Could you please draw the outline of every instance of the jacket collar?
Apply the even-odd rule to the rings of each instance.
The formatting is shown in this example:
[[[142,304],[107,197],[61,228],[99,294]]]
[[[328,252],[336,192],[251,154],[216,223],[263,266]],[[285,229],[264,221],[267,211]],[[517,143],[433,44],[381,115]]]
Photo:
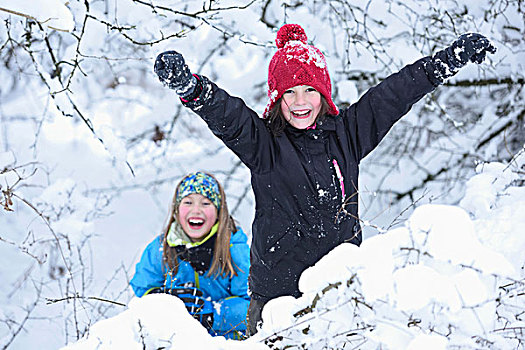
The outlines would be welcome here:
[[[335,118],[338,116],[326,115],[323,117],[318,119],[314,125],[305,129],[298,129],[287,123],[285,127],[285,131],[290,134],[294,136],[311,135],[321,135],[325,131],[335,131],[336,127]]]
[[[335,118],[339,117],[338,116],[326,115],[317,122],[317,129],[319,129],[327,131],[336,131],[336,127]]]
[[[218,222],[213,225],[210,231],[206,237],[202,240],[198,242],[192,242],[190,238],[187,236],[178,222],[175,220],[173,223],[167,236],[167,242],[169,246],[173,247],[182,245],[189,249],[189,248],[193,248],[198,246],[204,243],[210,239],[217,232],[219,223]]]

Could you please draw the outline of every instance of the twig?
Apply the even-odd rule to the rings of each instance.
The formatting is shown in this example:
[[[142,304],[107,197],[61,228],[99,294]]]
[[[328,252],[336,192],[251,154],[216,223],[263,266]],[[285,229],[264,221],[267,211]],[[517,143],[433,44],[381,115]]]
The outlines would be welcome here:
[[[54,299],[50,298],[46,298],[46,304],[48,305],[60,302],[74,299],[74,300],[78,299],[83,300],[94,300],[113,304],[126,307],[128,305],[119,302],[106,299],[98,297],[88,297],[77,295],[75,296],[69,296],[62,298]]]

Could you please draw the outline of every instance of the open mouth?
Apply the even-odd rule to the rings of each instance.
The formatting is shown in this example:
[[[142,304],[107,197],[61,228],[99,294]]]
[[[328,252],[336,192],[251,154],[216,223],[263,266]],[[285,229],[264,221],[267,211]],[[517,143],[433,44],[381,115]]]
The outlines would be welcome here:
[[[306,110],[302,111],[291,111],[292,116],[297,119],[305,119],[309,117],[311,113],[311,110]]]
[[[193,218],[188,220],[188,223],[191,229],[197,230],[201,228],[204,224],[204,220],[203,219],[199,219]]]

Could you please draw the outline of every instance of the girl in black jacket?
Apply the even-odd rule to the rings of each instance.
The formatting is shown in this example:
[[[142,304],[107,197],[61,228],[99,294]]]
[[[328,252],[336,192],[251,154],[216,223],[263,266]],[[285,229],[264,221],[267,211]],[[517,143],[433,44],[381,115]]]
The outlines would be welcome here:
[[[256,211],[252,229],[251,264],[249,279],[251,298],[248,314],[248,330],[252,335],[261,319],[262,306],[270,299],[285,295],[300,296],[298,281],[300,274],[340,243],[349,242],[357,245],[361,243],[361,231],[358,219],[358,163],[374,149],[396,121],[408,112],[411,106],[470,61],[481,63],[488,52],[495,52],[495,47],[480,34],[464,34],[449,47],[430,57],[425,57],[405,67],[370,89],[354,104],[340,112],[334,104],[331,95],[331,83],[324,56],[316,47],[309,45],[303,28],[295,24],[286,24],[278,31],[276,42],[278,48],[269,65],[268,84],[269,101],[262,119],[239,98],[231,96],[204,76],[192,75],[182,56],[175,51],[161,52],[155,63],[155,71],[162,83],[175,90],[184,105],[190,108],[207,123],[211,131],[233,151],[251,171],[251,180],[256,202]]]

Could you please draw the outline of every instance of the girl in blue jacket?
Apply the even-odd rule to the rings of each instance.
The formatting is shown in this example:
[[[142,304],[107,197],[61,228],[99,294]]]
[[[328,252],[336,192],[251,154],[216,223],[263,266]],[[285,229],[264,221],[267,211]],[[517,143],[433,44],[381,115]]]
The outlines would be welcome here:
[[[167,223],[162,234],[153,240],[145,249],[130,284],[138,298],[150,293],[168,293],[183,299],[187,309],[211,334],[234,338],[243,334],[246,329],[245,319],[250,298],[248,294],[249,253],[246,235],[235,223],[228,211],[223,188],[212,175],[200,171],[185,176],[177,186],[172,202]]]

